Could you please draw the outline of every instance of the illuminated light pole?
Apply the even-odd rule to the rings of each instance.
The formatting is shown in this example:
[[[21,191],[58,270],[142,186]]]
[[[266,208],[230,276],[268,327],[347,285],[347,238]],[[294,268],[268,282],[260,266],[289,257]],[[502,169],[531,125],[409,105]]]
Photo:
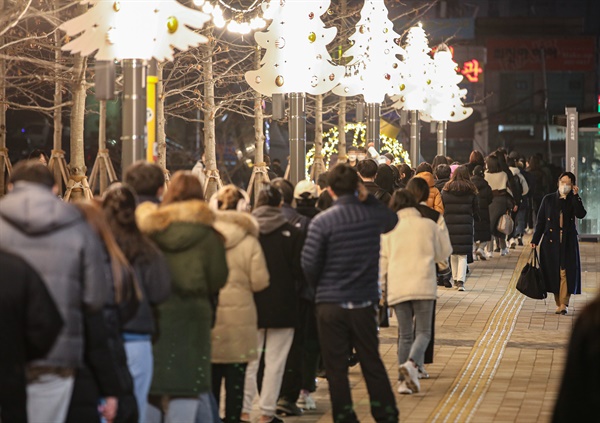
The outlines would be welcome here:
[[[375,149],[379,151],[380,147],[380,106],[386,94],[392,96],[399,93],[402,82],[403,64],[398,56],[403,55],[405,51],[396,43],[400,36],[394,31],[392,22],[388,18],[388,11],[383,1],[365,0],[360,19],[356,25],[356,30],[350,37],[351,46],[342,56],[351,59],[345,67],[345,73],[339,85],[332,92],[343,97],[358,95],[362,95],[367,105],[367,145],[373,143]]]
[[[62,47],[62,50],[78,53],[84,56],[95,56],[96,60],[123,60],[124,92],[122,139],[122,168],[124,169],[132,163],[145,158],[144,150],[146,117],[145,69],[147,61],[153,58],[158,61],[173,60],[173,48],[184,52],[191,47],[208,42],[207,38],[194,31],[203,27],[211,18],[210,14],[188,8],[174,0],[153,0],[141,2],[133,0],[107,1],[89,0],[85,3],[93,6],[83,14],[63,23],[60,27],[68,36],[78,36]]]
[[[461,121],[469,117],[473,113],[473,109],[469,107],[464,107],[461,98],[465,97],[467,90],[459,88],[458,84],[462,81],[463,76],[457,73],[457,63],[453,60],[451,50],[444,44],[439,44],[434,55],[431,77],[428,93],[427,109],[422,114],[421,119],[426,122],[433,121],[437,122],[437,154],[446,156],[446,124],[448,121],[453,122]]]
[[[320,17],[326,13],[330,4],[329,0],[308,1],[300,0],[286,0],[262,4],[263,16],[271,18],[272,22],[264,32],[255,32],[255,38],[259,46],[266,49],[259,69],[246,72],[245,79],[254,90],[265,96],[276,94],[289,94],[290,111],[289,120],[290,161],[290,181],[295,184],[305,178],[306,128],[305,93],[317,95],[327,93],[337,84],[343,72],[343,68],[335,65],[332,61],[326,47],[335,38],[337,28],[326,28]]]
[[[395,108],[409,110],[411,128],[410,145],[410,159],[414,166],[418,166],[420,159],[420,141],[419,118],[420,112],[427,109],[428,95],[429,87],[431,84],[431,75],[432,61],[429,55],[430,50],[425,32],[420,24],[409,29],[405,47],[404,45],[405,55],[404,63],[405,65],[405,73],[402,84],[400,86],[400,93],[393,97]]]

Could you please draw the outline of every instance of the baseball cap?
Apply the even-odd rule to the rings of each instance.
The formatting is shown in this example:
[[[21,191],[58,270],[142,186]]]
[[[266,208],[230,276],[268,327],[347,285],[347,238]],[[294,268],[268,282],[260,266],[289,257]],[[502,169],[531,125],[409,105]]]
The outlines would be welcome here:
[[[296,186],[294,190],[294,199],[318,198],[318,194],[316,185],[310,180],[301,180]]]

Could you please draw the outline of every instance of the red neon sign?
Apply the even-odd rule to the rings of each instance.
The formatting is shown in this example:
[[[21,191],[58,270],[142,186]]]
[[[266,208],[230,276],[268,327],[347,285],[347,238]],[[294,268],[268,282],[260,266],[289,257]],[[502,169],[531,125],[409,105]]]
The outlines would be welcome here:
[[[483,73],[483,69],[481,67],[479,63],[475,58],[467,62],[464,62],[463,67],[460,73],[466,77],[469,82],[479,82],[479,74]]]

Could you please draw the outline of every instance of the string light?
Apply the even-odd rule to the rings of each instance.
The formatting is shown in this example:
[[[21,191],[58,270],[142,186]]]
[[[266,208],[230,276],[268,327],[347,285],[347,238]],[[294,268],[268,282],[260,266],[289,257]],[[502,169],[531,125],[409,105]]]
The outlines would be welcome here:
[[[204,13],[212,15],[213,24],[218,28],[225,28],[230,32],[242,35],[246,35],[253,31],[263,29],[267,24],[266,19],[271,20],[268,16],[269,4],[264,0],[255,0],[249,8],[245,9],[238,9],[229,5],[222,0],[218,0],[218,3],[214,5],[208,1],[202,0],[192,0],[195,6],[202,9]],[[238,17],[252,12],[259,8],[261,5],[264,13],[262,18],[259,14],[248,21],[243,21],[236,18],[228,21],[224,18],[223,8],[228,10]]]
[[[380,134],[380,139],[382,150],[389,151],[394,157],[392,164],[396,165],[404,163],[411,165],[408,153],[396,139]],[[333,127],[323,135],[322,155],[326,170],[329,170],[331,158],[333,155],[338,153],[337,147],[339,142],[339,131],[337,127]],[[353,132],[352,145],[358,147],[365,147],[366,137],[366,125],[363,123],[347,123],[344,128],[346,133]],[[306,155],[306,167],[307,171],[306,178],[310,180],[309,171],[310,167],[314,164],[315,154],[315,149],[313,145]]]

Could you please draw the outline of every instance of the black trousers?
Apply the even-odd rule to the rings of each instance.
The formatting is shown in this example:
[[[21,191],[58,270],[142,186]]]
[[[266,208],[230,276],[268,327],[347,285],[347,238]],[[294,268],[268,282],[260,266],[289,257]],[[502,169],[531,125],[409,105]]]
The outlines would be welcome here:
[[[348,351],[353,347],[357,354],[370,398],[371,414],[377,423],[399,422],[399,413],[388,376],[378,350],[379,342],[377,332],[377,316],[375,306],[355,309],[345,309],[336,304],[316,304],[317,320],[322,356],[326,371],[332,405],[333,418],[335,423],[354,423],[358,421],[354,412],[348,375]]]
[[[225,417],[223,420],[224,423],[238,423],[241,415],[243,404],[245,375],[247,363],[242,363],[220,364],[212,363],[212,387],[213,393],[218,406],[220,403],[220,395],[222,380],[225,379]]]
[[[315,311],[314,304],[308,301],[301,300],[299,310],[299,318],[300,324],[295,328],[294,339],[287,358],[280,394],[280,399],[293,403],[297,401],[301,390],[304,389],[313,392],[316,390],[315,381],[319,359],[319,345]]]

